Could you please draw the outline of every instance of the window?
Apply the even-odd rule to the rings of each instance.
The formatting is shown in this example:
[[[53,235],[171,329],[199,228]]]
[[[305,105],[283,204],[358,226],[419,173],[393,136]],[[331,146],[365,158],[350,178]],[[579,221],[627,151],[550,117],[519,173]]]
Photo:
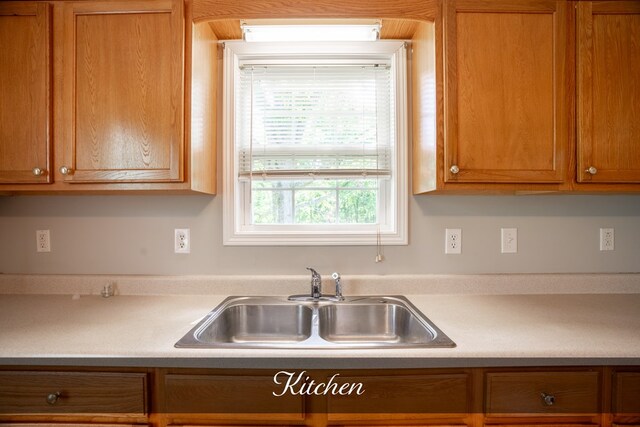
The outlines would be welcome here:
[[[375,245],[379,238],[383,244],[407,244],[407,168],[406,55],[403,41],[387,41],[344,43],[251,43],[225,42],[224,105],[225,183],[224,196],[224,242],[231,245],[322,244],[340,244]]]

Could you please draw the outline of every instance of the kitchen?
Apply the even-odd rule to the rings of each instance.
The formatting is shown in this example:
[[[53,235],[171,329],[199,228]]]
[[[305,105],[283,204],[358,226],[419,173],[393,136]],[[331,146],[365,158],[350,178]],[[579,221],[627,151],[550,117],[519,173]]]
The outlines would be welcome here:
[[[453,2],[371,2],[346,5],[336,2],[165,2],[53,2],[39,12],[50,27],[52,53],[45,56],[45,112],[37,111],[43,120],[44,153],[32,153],[43,165],[21,163],[19,172],[11,169],[11,156],[3,158],[0,228],[7,243],[0,250],[3,373],[19,372],[28,385],[34,372],[85,374],[101,385],[102,374],[124,375],[136,396],[141,386],[146,400],[125,408],[136,416],[99,417],[96,422],[148,424],[347,424],[351,423],[452,424],[637,424],[638,370],[638,283],[640,210],[636,121],[638,85],[623,83],[609,90],[622,91],[622,119],[614,117],[619,104],[585,100],[581,55],[586,49],[582,24],[591,10],[597,30],[609,17],[620,20],[603,29],[614,35],[616,27],[638,32],[638,2],[501,1],[491,5],[470,0]],[[407,198],[408,244],[394,245],[344,245],[285,246],[225,245],[222,116],[222,97],[196,97],[196,87],[222,94],[221,79],[206,66],[218,61],[212,40],[239,31],[239,19],[282,18],[381,18],[412,42],[412,116],[411,194]],[[342,274],[345,295],[404,295],[457,344],[457,348],[394,350],[239,350],[175,349],[173,344],[228,295],[290,295],[308,292],[310,277],[304,268],[313,267],[324,276],[324,292],[333,294],[332,271]],[[122,165],[92,145],[92,125],[107,113],[81,116],[92,108],[74,109],[74,103],[92,106],[90,79],[72,82],[84,70],[66,58],[92,59],[74,38],[108,44],[115,41],[87,26],[86,17],[115,17],[128,6],[167,18],[174,27],[164,35],[162,26],[156,28],[160,46],[178,52],[185,70],[168,54],[169,72],[154,76],[172,82],[185,72],[184,90],[168,83],[163,99],[168,108],[149,111],[150,121],[164,131],[150,138],[154,166]],[[506,63],[540,90],[536,91],[502,75],[513,91],[530,91],[534,107],[513,104],[539,116],[529,124],[516,120],[521,111],[514,107],[513,116],[486,127],[469,91],[488,83],[470,78],[456,80],[454,70],[491,70],[490,77],[506,72],[471,51],[471,44],[501,40],[502,32],[473,33],[484,20],[501,19],[506,12],[536,37],[513,37],[514,43],[539,43],[545,71]],[[265,417],[246,409],[247,390],[269,395],[275,390],[272,378],[281,369],[309,370],[328,379],[339,369],[343,377],[362,380],[373,404],[415,395],[435,406],[392,412],[388,418],[351,413],[363,400],[325,400],[292,398],[294,417],[273,411]],[[556,406],[547,405],[537,390],[533,411],[525,397],[512,418],[500,398],[508,381],[524,381],[534,389],[550,379],[572,386],[585,406],[562,407],[561,391]],[[514,151],[507,170],[492,146],[465,143],[470,134],[489,142],[496,128],[512,142],[510,122],[551,135],[540,151]],[[591,131],[581,120],[589,115],[588,107],[612,112],[606,120],[627,120],[614,137],[631,144],[627,148],[612,139],[610,152],[622,153],[611,161],[597,146],[584,150]],[[228,403],[232,415],[204,420],[201,411],[213,400]],[[461,230],[461,253],[445,254],[445,230]],[[502,229],[517,229],[517,253],[502,253]],[[188,254],[174,253],[175,229],[190,229]],[[204,399],[169,399],[196,388],[193,381],[205,383]],[[49,252],[37,252],[36,230],[49,230]],[[52,422],[46,415],[8,416],[8,422]],[[613,250],[600,250],[601,230],[614,229]],[[638,63],[637,45],[610,52]],[[43,8],[40,2],[0,4],[2,17],[6,8]],[[102,107],[124,121],[137,110],[114,111],[107,101]],[[89,417],[66,415],[54,421],[83,424]],[[169,413],[192,412],[199,417],[161,417],[163,403]],[[629,82],[627,68],[617,62],[617,82]],[[152,96],[137,85],[130,102]],[[35,397],[37,410],[57,407]],[[96,151],[113,163],[94,165]],[[116,295],[104,299],[100,294],[110,283]],[[451,404],[444,412],[434,395]],[[601,164],[586,164],[586,151]],[[216,111],[217,121],[199,119]],[[142,36],[155,53],[153,37]],[[550,108],[538,108],[538,94]],[[419,24],[404,26],[402,20],[417,20]],[[496,25],[508,31],[513,21]],[[191,411],[179,405],[192,401]],[[456,92],[466,100],[455,103]],[[483,395],[493,391],[497,401]]]

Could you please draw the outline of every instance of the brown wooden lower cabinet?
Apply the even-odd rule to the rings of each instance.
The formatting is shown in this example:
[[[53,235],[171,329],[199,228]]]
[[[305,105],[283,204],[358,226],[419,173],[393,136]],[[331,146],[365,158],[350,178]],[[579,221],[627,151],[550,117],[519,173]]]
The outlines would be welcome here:
[[[344,370],[291,370],[293,386],[282,393],[285,377],[277,385],[273,377],[279,370],[265,369],[212,369],[134,368],[119,373],[113,368],[85,368],[58,370],[42,367],[0,368],[0,427],[124,427],[307,426],[389,426],[468,427],[640,427],[640,367],[584,367]],[[303,383],[307,390],[317,390],[318,394],[301,392]]]

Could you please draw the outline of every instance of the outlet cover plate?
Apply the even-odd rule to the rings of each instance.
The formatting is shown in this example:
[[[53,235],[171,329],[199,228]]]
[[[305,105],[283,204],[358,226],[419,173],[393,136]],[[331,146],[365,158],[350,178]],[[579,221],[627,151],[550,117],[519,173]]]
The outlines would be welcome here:
[[[50,235],[50,230],[36,230],[36,244],[37,244],[36,248],[37,252],[51,252]]]
[[[615,239],[614,232],[614,228],[600,228],[600,251],[613,251],[615,246],[614,237]]]
[[[462,231],[459,227],[455,229],[445,229],[445,254],[461,254],[462,246]]]
[[[190,254],[190,229],[174,229],[174,252],[180,254]]]

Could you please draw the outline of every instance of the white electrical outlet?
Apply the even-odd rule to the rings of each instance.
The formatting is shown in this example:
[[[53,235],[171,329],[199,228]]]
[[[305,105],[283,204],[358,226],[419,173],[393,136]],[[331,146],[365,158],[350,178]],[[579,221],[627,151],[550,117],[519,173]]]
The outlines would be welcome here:
[[[174,253],[186,254],[190,253],[190,229],[174,229]]]
[[[51,252],[50,235],[50,230],[36,230],[36,241],[37,247],[36,245],[37,252]]]
[[[517,253],[518,249],[517,242],[517,228],[501,228],[501,253]]]
[[[610,251],[614,250],[614,228],[600,228],[600,251]]]
[[[461,254],[462,246],[462,230],[458,228],[459,229],[445,229],[445,254]]]

